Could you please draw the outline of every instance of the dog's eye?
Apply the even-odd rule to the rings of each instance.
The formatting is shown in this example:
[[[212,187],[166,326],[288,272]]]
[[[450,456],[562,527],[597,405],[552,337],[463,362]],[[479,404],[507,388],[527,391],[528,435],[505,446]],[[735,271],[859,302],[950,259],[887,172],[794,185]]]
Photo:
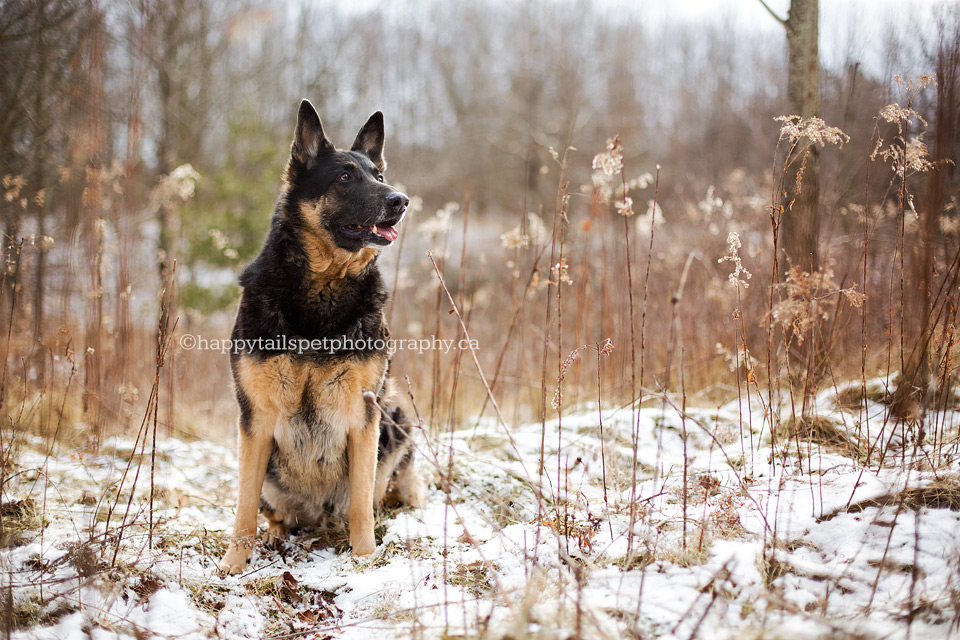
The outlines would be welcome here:
[[[377,178],[378,181],[380,182],[384,182],[384,177],[382,173],[378,173]]]
[[[341,182],[346,182],[350,181],[352,175],[348,172],[344,172],[339,175],[338,180]]]

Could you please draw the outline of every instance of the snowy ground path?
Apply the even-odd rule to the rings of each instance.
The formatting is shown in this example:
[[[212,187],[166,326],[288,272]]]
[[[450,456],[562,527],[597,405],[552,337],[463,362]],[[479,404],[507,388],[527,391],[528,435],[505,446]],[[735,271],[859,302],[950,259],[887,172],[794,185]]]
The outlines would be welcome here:
[[[260,549],[246,575],[220,579],[214,571],[232,522],[236,476],[235,453],[211,442],[159,440],[154,461],[152,526],[150,506],[151,453],[128,440],[108,440],[97,455],[56,449],[47,457],[43,442],[21,433],[3,491],[0,573],[5,625],[16,638],[250,638],[273,637],[356,638],[541,638],[946,638],[960,634],[960,467],[956,461],[958,413],[939,414],[946,439],[916,447],[883,422],[884,404],[841,410],[833,393],[820,396],[818,414],[833,426],[826,445],[791,440],[788,455],[775,455],[762,412],[732,405],[685,414],[658,401],[631,416],[630,409],[579,412],[547,423],[509,427],[489,421],[420,444],[422,469],[431,482],[425,509],[387,512],[379,518],[377,551],[372,558],[354,560],[345,545],[300,535],[277,551]],[[863,464],[872,441],[886,447],[884,463]]]

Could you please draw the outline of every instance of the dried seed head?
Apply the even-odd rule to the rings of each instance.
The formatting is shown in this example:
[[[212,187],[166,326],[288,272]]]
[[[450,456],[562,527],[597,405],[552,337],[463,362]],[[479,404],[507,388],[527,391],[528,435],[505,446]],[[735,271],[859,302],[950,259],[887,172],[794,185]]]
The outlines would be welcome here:
[[[739,251],[742,246],[738,232],[730,231],[727,237],[728,252],[718,260],[718,263],[729,261],[734,264],[734,271],[728,275],[728,279],[733,286],[738,287],[748,288],[749,284],[745,281],[753,276],[742,265]]]
[[[595,156],[592,164],[593,168],[599,170],[609,176],[617,175],[623,171],[623,150],[619,135],[612,139],[608,139],[606,144],[607,150],[600,153]]]
[[[630,196],[626,196],[621,200],[617,201],[615,205],[619,214],[625,216],[630,216],[634,215],[633,204],[633,200]]]
[[[574,284],[572,280],[569,276],[568,269],[568,265],[565,258],[563,258],[551,268],[551,272],[552,280],[557,284],[564,283],[570,285]]]
[[[775,121],[783,122],[780,134],[780,140],[787,139],[792,143],[802,138],[806,138],[815,144],[821,147],[828,143],[842,147],[850,138],[838,128],[829,126],[821,119],[816,117],[802,118],[797,115],[775,117]]]

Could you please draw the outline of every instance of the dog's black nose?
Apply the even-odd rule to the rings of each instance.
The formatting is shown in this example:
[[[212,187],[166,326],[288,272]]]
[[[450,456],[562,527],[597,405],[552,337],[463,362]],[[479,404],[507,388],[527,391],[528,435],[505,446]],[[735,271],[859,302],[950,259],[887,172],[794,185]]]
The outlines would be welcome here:
[[[398,192],[393,192],[386,197],[386,205],[389,210],[395,213],[401,213],[405,210],[409,203],[409,199],[405,194]]]

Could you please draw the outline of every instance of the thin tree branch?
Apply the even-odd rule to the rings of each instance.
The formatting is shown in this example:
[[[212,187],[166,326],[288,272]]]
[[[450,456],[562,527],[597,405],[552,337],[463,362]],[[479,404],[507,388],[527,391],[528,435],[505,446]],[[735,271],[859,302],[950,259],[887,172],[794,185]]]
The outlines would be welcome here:
[[[770,15],[780,23],[786,28],[787,27],[787,23],[786,19],[782,18],[767,4],[765,0],[758,0],[763,7],[770,13]]]

